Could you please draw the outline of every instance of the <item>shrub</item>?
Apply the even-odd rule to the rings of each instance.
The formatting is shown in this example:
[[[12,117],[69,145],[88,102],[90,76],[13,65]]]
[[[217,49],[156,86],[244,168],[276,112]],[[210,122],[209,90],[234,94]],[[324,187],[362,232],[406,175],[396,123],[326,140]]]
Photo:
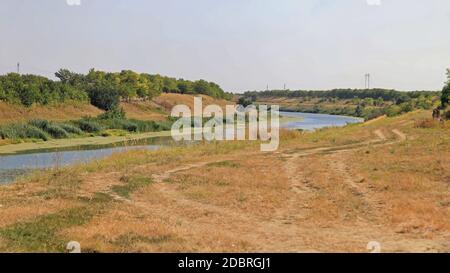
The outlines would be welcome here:
[[[108,129],[118,129],[125,130],[131,132],[138,132],[138,127],[135,123],[125,119],[109,119],[107,120],[100,120],[101,123]]]
[[[44,130],[50,126],[50,122],[46,120],[36,119],[37,120],[33,120],[29,121],[29,124],[36,127],[41,129]]]
[[[89,96],[92,104],[97,107],[104,110],[108,111],[117,108],[119,104],[119,93],[117,89],[111,85],[105,84],[95,86],[91,87],[88,91]]]
[[[81,130],[90,133],[98,132],[102,130],[103,130],[102,126],[98,123],[94,121],[88,120],[80,120],[79,122],[78,120],[78,125]]]
[[[83,131],[80,129],[70,124],[60,124],[60,127],[66,131],[67,132],[73,134],[79,135],[83,134]]]
[[[170,130],[173,123],[172,121],[159,121],[161,122],[150,121],[130,120],[138,126],[138,131],[141,132],[150,132],[161,131]]]
[[[69,138],[69,135],[67,131],[60,127],[54,124],[51,124],[44,130],[48,133],[53,137],[59,139],[65,138]]]
[[[387,116],[391,117],[399,115],[402,111],[402,110],[399,106],[395,105],[393,105],[389,107],[386,110],[386,112]]]
[[[126,114],[123,108],[114,108],[98,116],[99,119],[124,119],[126,118]]]
[[[445,119],[450,120],[450,111],[446,111],[448,112],[444,112],[446,113],[444,115]]]

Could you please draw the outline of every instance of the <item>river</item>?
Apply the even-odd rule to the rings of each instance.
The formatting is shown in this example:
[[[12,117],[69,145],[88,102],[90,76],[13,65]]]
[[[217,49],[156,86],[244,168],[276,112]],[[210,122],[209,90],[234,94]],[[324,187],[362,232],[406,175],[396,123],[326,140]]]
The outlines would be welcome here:
[[[176,143],[169,137],[153,137],[155,138],[144,139],[136,143],[132,146],[122,144],[116,144],[104,146],[84,147],[74,147],[63,150],[51,150],[11,155],[0,156],[0,184],[5,184],[13,182],[16,178],[37,169],[43,169],[66,166],[79,163],[87,162],[104,158],[116,153],[131,150],[137,150],[141,149],[152,150],[156,150],[162,147],[180,145],[184,144]],[[363,120],[351,117],[320,114],[315,114],[292,112],[280,112],[281,116],[288,118],[280,124],[282,128],[293,129],[311,130],[329,127],[340,127],[352,123],[359,123]]]

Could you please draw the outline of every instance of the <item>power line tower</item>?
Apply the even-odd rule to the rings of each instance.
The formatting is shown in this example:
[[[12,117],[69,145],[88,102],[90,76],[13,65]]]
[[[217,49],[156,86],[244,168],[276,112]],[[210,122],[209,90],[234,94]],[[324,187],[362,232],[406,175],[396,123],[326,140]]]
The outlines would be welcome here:
[[[371,77],[370,73],[366,73],[368,74],[365,74],[365,89],[370,89],[370,77]]]

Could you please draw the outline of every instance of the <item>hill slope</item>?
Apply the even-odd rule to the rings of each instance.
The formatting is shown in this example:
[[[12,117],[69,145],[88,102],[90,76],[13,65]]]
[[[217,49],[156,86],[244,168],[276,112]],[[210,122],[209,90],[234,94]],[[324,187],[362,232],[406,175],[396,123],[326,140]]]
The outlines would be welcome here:
[[[79,119],[85,116],[96,116],[104,112],[92,105],[83,103],[65,104],[57,106],[37,106],[27,107],[19,105],[6,103],[0,101],[0,124],[5,124],[25,121],[33,119],[44,119],[56,121],[74,120]],[[163,94],[149,101],[143,101],[123,102],[119,105],[125,110],[128,118],[147,120],[157,120],[155,121],[165,120],[170,114],[172,107],[178,104],[184,104],[193,109],[194,95],[177,94],[170,93]],[[213,98],[205,95],[200,95],[203,99],[203,105],[216,104],[222,107],[232,103],[225,100]]]
[[[79,119],[84,116],[95,116],[101,114],[103,111],[89,104],[80,103],[74,104],[65,104],[57,106],[34,106],[29,108],[24,106],[6,103],[0,101],[0,124],[14,123],[38,118],[43,119],[59,121]]]

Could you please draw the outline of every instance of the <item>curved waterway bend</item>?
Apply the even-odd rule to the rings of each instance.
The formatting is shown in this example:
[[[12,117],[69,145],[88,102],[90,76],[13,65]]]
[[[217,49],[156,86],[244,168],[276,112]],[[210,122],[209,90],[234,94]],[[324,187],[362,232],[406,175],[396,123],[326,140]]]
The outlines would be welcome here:
[[[43,169],[66,166],[105,158],[113,154],[129,150],[156,150],[162,147],[180,145],[179,143],[175,143],[170,137],[155,137],[135,142],[132,146],[128,143],[118,143],[110,145],[94,146],[73,147],[62,150],[50,150],[10,155],[0,156],[0,184],[4,184],[12,182],[18,177],[37,169]],[[327,127],[340,127],[349,124],[362,122],[361,119],[351,117],[293,112],[281,112],[281,128],[311,130]]]

